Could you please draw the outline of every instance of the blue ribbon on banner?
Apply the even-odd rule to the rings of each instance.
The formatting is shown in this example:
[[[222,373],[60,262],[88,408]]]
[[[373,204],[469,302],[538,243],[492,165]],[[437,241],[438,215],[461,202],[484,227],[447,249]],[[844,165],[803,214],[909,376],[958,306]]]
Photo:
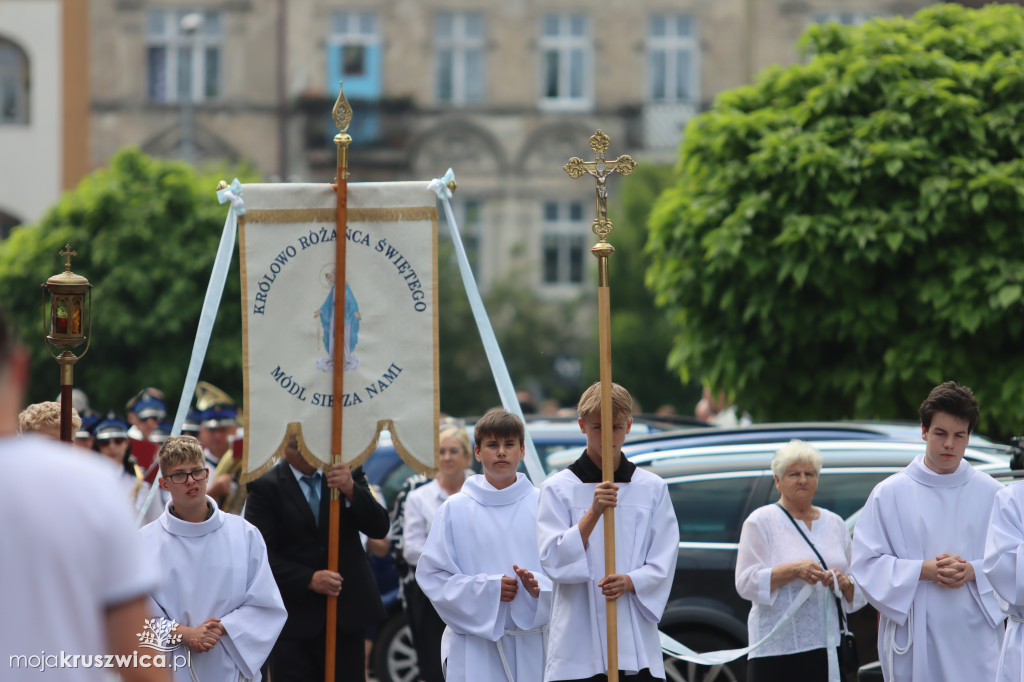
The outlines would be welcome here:
[[[453,171],[450,167],[442,178],[436,178],[428,184],[428,188],[434,191],[443,204],[452,240],[455,246],[458,265],[474,318],[476,322],[503,407],[523,419],[523,415],[506,365],[481,297],[466,254],[451,206],[452,192],[446,184],[456,179]],[[528,474],[534,485],[539,487],[546,475],[529,432],[525,434],[526,466]]]
[[[245,214],[245,208],[242,198],[242,185],[236,177],[230,187],[216,191],[218,199],[221,204],[231,201],[204,301],[189,366],[171,432],[172,436],[180,435],[182,426],[190,405],[206,354],[232,259],[237,230],[237,217]],[[141,525],[143,519],[160,486],[152,485],[149,494],[137,517],[137,525]]]

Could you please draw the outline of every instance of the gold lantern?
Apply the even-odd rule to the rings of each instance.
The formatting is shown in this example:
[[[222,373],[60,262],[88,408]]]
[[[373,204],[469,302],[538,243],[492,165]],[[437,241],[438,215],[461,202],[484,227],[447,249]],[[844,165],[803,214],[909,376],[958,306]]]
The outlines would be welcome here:
[[[87,279],[71,271],[71,256],[77,255],[68,244],[59,254],[66,257],[65,271],[51,277],[42,285],[45,344],[49,353],[57,360],[61,367],[61,419],[60,434],[61,440],[70,442],[72,438],[71,427],[71,394],[73,386],[73,364],[88,352],[88,341],[91,330],[91,285]],[[49,330],[46,334],[46,293],[50,294]],[[70,351],[86,342],[86,348],[77,356]],[[55,353],[51,346],[60,349],[59,355]]]

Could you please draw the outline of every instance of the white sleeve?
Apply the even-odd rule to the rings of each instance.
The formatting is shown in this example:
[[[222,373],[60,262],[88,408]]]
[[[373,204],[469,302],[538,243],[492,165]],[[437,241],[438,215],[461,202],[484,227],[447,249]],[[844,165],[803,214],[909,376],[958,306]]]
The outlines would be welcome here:
[[[998,595],[1011,604],[1017,606],[1024,605],[1024,531],[1021,513],[1013,490],[1021,483],[1015,483],[997,494],[994,502],[986,538],[984,557],[981,568],[983,573]]]
[[[679,530],[677,521],[668,491],[667,485],[660,485],[660,492],[653,506],[650,522],[650,535],[646,556],[642,565],[628,573],[635,590],[630,596],[637,604],[641,613],[649,620],[656,623],[660,621],[672,586],[678,556]]]
[[[287,613],[268,560],[266,548],[261,533],[254,527],[243,521],[246,525],[243,529],[231,528],[232,532],[241,534],[247,546],[248,556],[247,585],[236,608],[220,617],[225,633],[218,643],[223,646],[237,668],[245,679],[254,679],[269,655],[287,619]]]
[[[774,567],[770,547],[763,528],[758,524],[755,518],[748,517],[743,524],[740,537],[735,574],[735,587],[740,596],[754,603],[769,605],[774,603],[778,590],[771,590],[771,575]]]
[[[894,514],[886,514],[885,503],[879,498],[877,486],[869,497],[855,528],[851,560],[851,574],[858,585],[865,593],[869,602],[885,616],[899,625],[905,623],[915,598],[919,583],[923,560],[899,558],[889,539],[886,524],[901,522]]]
[[[836,518],[838,522],[836,530],[837,537],[837,541],[840,542],[847,561],[847,566],[851,566],[852,554],[852,539],[849,531],[845,523],[838,515]],[[852,601],[847,601],[844,596],[840,601],[846,613],[852,613],[864,607],[867,603],[867,596],[857,583],[854,580],[854,591]]]
[[[556,583],[581,583],[592,579],[593,577],[583,540],[577,524],[572,524],[570,504],[560,496],[557,486],[548,481],[541,487],[537,518],[537,532],[541,564],[546,575]]]
[[[425,513],[425,505],[423,501],[423,494],[415,494],[428,486],[424,486],[413,491],[407,496],[404,512],[403,531],[404,535],[403,556],[410,567],[418,564],[426,542],[428,533],[428,520]]]
[[[456,547],[450,525],[450,505],[446,502],[438,511],[416,568],[416,581],[424,593],[431,601],[438,614],[453,631],[459,634],[478,636],[490,641],[497,641],[504,633],[505,616],[508,606],[500,601],[502,575],[463,574],[458,564]]]

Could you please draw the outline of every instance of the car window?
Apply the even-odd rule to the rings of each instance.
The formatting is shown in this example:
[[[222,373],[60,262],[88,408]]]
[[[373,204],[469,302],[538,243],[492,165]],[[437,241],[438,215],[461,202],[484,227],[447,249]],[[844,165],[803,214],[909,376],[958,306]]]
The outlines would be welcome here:
[[[691,479],[687,478],[670,481],[669,490],[679,526],[680,542],[704,542],[737,543],[752,488],[761,474],[750,475]]]
[[[845,472],[841,470],[822,470],[819,480],[818,489],[813,502],[814,505],[832,511],[843,518],[847,518],[862,508],[875,485],[899,470],[895,468],[891,470],[879,470],[867,472]],[[779,498],[778,490],[773,487],[770,502],[775,503]]]

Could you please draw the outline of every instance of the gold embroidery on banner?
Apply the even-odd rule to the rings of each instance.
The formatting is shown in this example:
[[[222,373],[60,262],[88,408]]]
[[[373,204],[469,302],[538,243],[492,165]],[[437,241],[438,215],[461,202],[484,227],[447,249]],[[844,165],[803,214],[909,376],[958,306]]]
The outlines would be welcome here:
[[[277,224],[330,222],[336,219],[336,209],[269,209],[265,210],[248,210],[245,217],[247,223],[268,223]],[[349,222],[392,222],[433,220],[436,215],[436,209],[431,207],[411,207],[404,208],[348,209],[347,214]]]

